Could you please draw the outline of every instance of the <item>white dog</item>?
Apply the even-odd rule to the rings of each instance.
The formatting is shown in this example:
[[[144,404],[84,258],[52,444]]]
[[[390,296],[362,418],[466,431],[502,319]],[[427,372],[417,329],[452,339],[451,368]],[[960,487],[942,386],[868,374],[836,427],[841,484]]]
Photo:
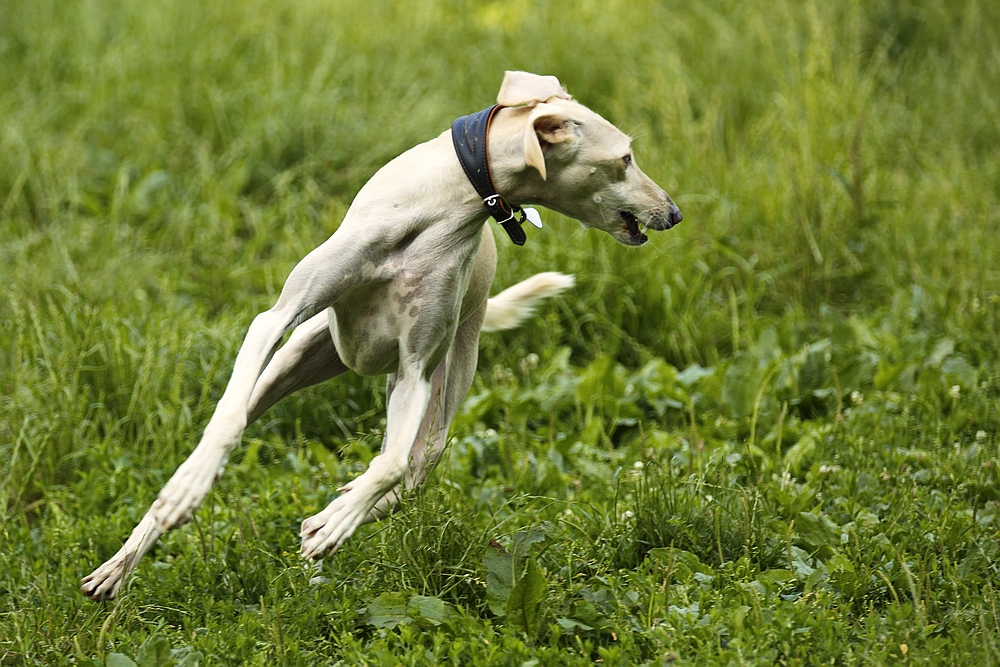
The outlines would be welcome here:
[[[497,107],[456,121],[454,129],[409,150],[381,168],[359,192],[337,232],[294,267],[274,307],[254,318],[235,362],[233,373],[197,448],[176,471],[118,553],[83,580],[83,592],[94,599],[112,599],[137,562],[165,532],[187,522],[206,497],[247,427],[272,405],[294,391],[351,370],[366,375],[387,374],[387,425],[381,453],[323,511],[301,523],[302,554],[315,558],[340,547],[360,525],[393,508],[399,487],[412,488],[421,482],[443,452],[449,426],[470,386],[477,363],[479,331],[512,328],[530,313],[535,301],[571,286],[573,278],[554,273],[537,275],[488,300],[496,264],[496,247],[487,214],[495,216],[516,244],[525,240],[515,213],[536,223],[537,214],[518,205],[534,202],[603,230],[625,245],[641,245],[647,238],[638,228],[666,229],[681,221],[681,214],[668,195],[639,170],[633,159],[629,138],[604,119],[571,99],[555,77],[508,71],[499,93]],[[275,351],[284,334],[296,327],[286,344]]]

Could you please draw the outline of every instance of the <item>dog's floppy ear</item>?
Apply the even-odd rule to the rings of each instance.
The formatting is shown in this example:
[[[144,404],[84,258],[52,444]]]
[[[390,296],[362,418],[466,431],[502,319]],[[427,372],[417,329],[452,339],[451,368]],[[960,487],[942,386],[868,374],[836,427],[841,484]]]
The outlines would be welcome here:
[[[555,76],[543,76],[521,71],[507,71],[497,98],[499,104],[505,106],[533,105],[553,98],[572,99]]]
[[[544,151],[554,145],[575,141],[577,121],[567,112],[559,106],[541,103],[535,106],[530,113],[524,132],[524,153],[526,164],[537,169],[544,181],[547,176]]]

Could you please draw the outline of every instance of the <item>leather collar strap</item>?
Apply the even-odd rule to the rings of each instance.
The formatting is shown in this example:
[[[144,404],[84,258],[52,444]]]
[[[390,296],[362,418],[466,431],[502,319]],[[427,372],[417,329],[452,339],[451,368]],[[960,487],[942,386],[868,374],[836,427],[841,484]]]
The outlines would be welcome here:
[[[526,235],[521,226],[526,217],[520,206],[510,204],[496,190],[491,175],[489,166],[487,136],[490,123],[495,114],[503,106],[499,104],[479,112],[456,119],[452,125],[452,138],[460,164],[492,217],[502,226],[515,245],[522,246],[526,241]],[[514,215],[520,212],[522,215],[519,221]]]

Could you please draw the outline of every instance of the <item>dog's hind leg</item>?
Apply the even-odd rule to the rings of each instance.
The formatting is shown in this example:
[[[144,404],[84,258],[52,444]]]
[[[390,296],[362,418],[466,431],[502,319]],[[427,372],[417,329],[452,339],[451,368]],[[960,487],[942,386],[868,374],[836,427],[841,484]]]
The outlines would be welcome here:
[[[431,402],[412,449],[408,468],[403,483],[387,493],[376,505],[368,517],[367,522],[380,519],[393,511],[398,503],[398,496],[402,489],[413,490],[423,482],[439,461],[446,447],[450,425],[462,405],[474,378],[478,359],[479,333],[487,307],[485,301],[458,329],[454,340],[447,356],[432,378],[433,389]],[[390,395],[393,388],[391,380],[386,392]]]
[[[368,471],[342,488],[343,493],[318,514],[305,520],[301,530],[303,554],[308,557],[318,557],[341,546],[359,526],[392,511],[397,502],[397,489],[404,485],[411,489],[422,483],[439,459],[445,448],[449,426],[462,404],[474,377],[478,355],[478,335],[486,310],[486,301],[459,326],[449,351],[428,380],[404,372],[390,375],[387,384],[387,427],[381,453],[372,460]]]
[[[504,330],[514,328],[533,313],[536,306],[541,300],[558,294],[574,284],[574,276],[551,272],[536,275],[509,288],[485,302],[459,327],[446,360],[447,368],[443,399],[432,398],[432,408],[438,401],[444,405],[441,411],[429,411],[414,447],[405,481],[405,488],[410,491],[420,485],[436,465],[445,448],[450,425],[464,401],[474,379],[478,358],[480,332]],[[398,494],[402,487],[398,487],[381,499],[368,520],[375,520],[392,511],[398,501]]]
[[[429,407],[432,394],[432,383],[420,358],[418,354],[403,361],[396,375],[395,387],[387,403],[386,445],[383,451],[373,459],[364,473],[340,489],[342,493],[318,514],[303,521],[301,532],[303,554],[307,557],[318,557],[327,551],[336,551],[366,519],[377,502],[405,477],[412,447]]]
[[[399,501],[399,495],[404,487],[408,489],[414,488],[422,482],[423,474],[419,480],[414,476],[415,471],[434,466],[427,457],[436,459],[435,452],[440,453],[446,441],[447,429],[445,405],[447,360],[442,360],[431,379],[431,398],[428,408],[412,446],[409,462],[404,479],[379,500],[362,523],[368,523],[382,518],[395,510]],[[394,392],[395,378],[394,374],[387,379],[387,402]],[[386,451],[388,436],[384,436],[382,444],[382,452]]]

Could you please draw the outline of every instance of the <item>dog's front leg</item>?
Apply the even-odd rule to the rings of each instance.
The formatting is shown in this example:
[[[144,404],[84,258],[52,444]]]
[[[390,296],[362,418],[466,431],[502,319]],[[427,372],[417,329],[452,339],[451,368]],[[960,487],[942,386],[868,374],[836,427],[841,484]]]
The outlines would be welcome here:
[[[273,354],[278,342],[285,332],[316,308],[290,308],[282,302],[285,297],[284,291],[275,308],[256,317],[237,356],[232,376],[199,444],[162,489],[150,510],[159,525],[168,530],[186,523],[202,503],[214,484],[221,476],[230,455],[239,444],[247,425],[265,408],[281,397],[274,392],[295,388],[296,384],[309,384],[304,371],[314,371],[320,377],[339,374],[346,369],[337,357],[330,338],[327,317],[322,313],[314,316],[296,330],[278,354]],[[313,369],[298,369],[300,373],[280,383],[282,371],[288,371],[289,359],[302,352],[313,353],[306,359],[315,363]],[[310,346],[322,347],[318,355]]]
[[[221,475],[229,456],[240,440],[247,421],[247,402],[243,403],[242,413],[235,412],[233,406],[238,406],[242,396],[237,397],[227,389],[228,400],[221,400],[199,444],[172,476],[119,551],[82,581],[82,591],[95,600],[112,599],[141,557],[151,549],[162,534],[187,522],[207,496],[213,484]],[[265,362],[270,355],[269,350],[264,354],[246,355],[242,352],[251,346],[259,350],[263,349],[261,341],[279,340],[284,331],[280,328],[263,330],[262,324],[270,324],[258,316],[252,325],[240,354],[244,365],[241,370],[239,356],[229,387],[248,378],[247,366]]]
[[[286,332],[333,303],[340,294],[360,279],[355,270],[363,244],[332,243],[331,239],[306,256],[292,271],[275,306],[253,320],[235,361],[233,373],[199,444],[172,476],[121,549],[82,581],[83,593],[96,600],[112,598],[140,558],[149,551],[162,534],[188,521],[207,496],[213,484],[221,475],[229,456],[239,443],[247,423],[256,384],[282,337]]]
[[[364,523],[377,502],[405,478],[411,450],[426,415],[433,388],[424,368],[413,366],[399,373],[388,403],[386,442],[384,450],[372,460],[367,471],[340,489],[343,493],[318,514],[305,520],[301,528],[302,552],[306,557],[317,558],[329,551],[335,551]]]
[[[262,367],[266,364],[281,337],[296,319],[273,309],[255,317],[237,357],[231,379],[197,447],[173,474],[123,546],[115,555],[82,580],[82,591],[95,600],[112,599],[141,557],[151,549],[162,534],[187,522],[206,498],[214,482],[221,476],[228,458],[240,441],[247,423],[249,396]]]

